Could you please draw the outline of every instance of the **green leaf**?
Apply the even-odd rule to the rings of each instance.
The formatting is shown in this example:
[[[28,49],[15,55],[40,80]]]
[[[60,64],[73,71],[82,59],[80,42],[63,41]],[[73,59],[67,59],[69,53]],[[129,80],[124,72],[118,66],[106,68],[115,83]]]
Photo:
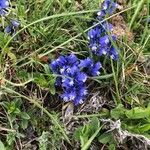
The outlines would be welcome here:
[[[21,112],[19,108],[16,108],[14,112],[12,113],[19,114]]]
[[[101,128],[100,126],[95,132],[83,146],[81,150],[87,150],[90,146],[92,142],[98,134],[100,132]]]
[[[56,76],[49,74],[48,76],[48,80],[50,92],[51,94],[55,95],[56,91],[55,86]]]
[[[42,74],[38,75],[40,74],[36,75],[35,76],[35,80],[34,81],[41,87],[45,88],[49,88],[50,89],[50,93],[54,95],[55,95],[56,92],[55,87],[56,76],[55,76],[52,74],[45,74],[47,75]]]
[[[108,148],[108,150],[116,150],[116,145],[114,144],[110,144]]]
[[[150,108],[148,107],[149,108],[144,108],[136,107],[130,110],[126,111],[126,113],[125,113],[128,118],[133,119],[141,119],[148,118],[150,115]]]
[[[7,42],[10,38],[10,36],[6,36],[4,32],[0,32],[0,47],[3,48],[3,47]],[[5,51],[7,51],[7,48],[5,48]]]
[[[122,104],[120,104],[114,109],[112,109],[110,113],[112,118],[117,119],[115,120],[119,119],[124,116],[125,112],[125,110]]]
[[[36,76],[34,80],[39,86],[46,88],[48,87],[48,83],[45,78],[46,77],[42,74],[37,74],[39,75],[34,75]]]
[[[8,51],[7,54],[13,62],[14,63],[16,63],[17,59],[15,54],[10,51]]]
[[[98,139],[100,143],[105,144],[109,143],[113,138],[111,134],[112,133],[105,133],[101,135],[100,135]]]
[[[15,141],[15,135],[17,135],[13,132],[11,132],[7,134],[7,142],[10,147],[11,144],[12,146]]]
[[[91,143],[97,135],[101,128],[100,126],[100,122],[98,118],[97,117],[93,117],[90,122],[90,123],[87,124],[82,127],[80,127],[76,130],[74,136],[77,137],[75,138],[79,140],[80,139],[81,146],[83,150],[87,149]]]
[[[0,150],[6,150],[5,146],[4,145],[0,139]]]
[[[21,122],[21,125],[22,129],[26,129],[28,126],[28,120],[23,119]]]
[[[39,150],[47,150],[48,144],[48,142],[49,132],[45,132],[43,131],[42,135],[38,138],[39,144]]]
[[[90,126],[91,132],[91,136],[100,126],[100,122],[98,118],[97,117],[93,117],[91,120]]]
[[[90,132],[89,134],[90,130],[90,128],[88,124],[86,126],[85,124],[83,128],[82,128],[80,137],[81,147],[86,143],[89,137]]]
[[[26,112],[22,112],[21,114],[21,118],[27,120],[31,119],[30,118],[30,117]]]
[[[80,138],[81,132],[83,127],[78,127],[75,131],[73,136],[74,136],[75,139],[80,140]]]
[[[145,124],[139,127],[140,134],[141,133],[142,133],[146,132],[150,130],[150,124]]]
[[[46,64],[45,63],[44,68],[46,74],[50,74],[50,68],[48,64]]]
[[[24,80],[28,80],[29,74],[30,73],[28,73],[24,70],[16,70],[18,71],[17,74],[18,77]]]
[[[55,86],[55,80],[51,80],[50,83],[49,87],[50,85],[50,93],[53,95],[55,95],[56,91]]]

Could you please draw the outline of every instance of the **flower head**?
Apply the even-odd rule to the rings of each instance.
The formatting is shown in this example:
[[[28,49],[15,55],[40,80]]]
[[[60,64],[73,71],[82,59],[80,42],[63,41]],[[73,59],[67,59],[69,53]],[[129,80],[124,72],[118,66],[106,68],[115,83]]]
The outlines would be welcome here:
[[[119,5],[111,0],[105,0],[102,4],[101,10],[97,12],[97,16],[99,17],[96,17],[100,20],[104,19],[104,18],[108,13],[108,15],[112,15],[114,11],[115,11],[118,6]]]
[[[61,98],[65,101],[74,101],[72,102],[76,105],[80,104],[84,101],[87,94],[86,83],[88,76],[95,76],[99,74],[99,70],[101,67],[100,63],[94,63],[92,59],[91,58],[87,58],[83,60],[78,59],[74,54],[70,54],[72,55],[62,56],[61,56],[55,60],[52,61],[50,65],[50,67],[53,73],[54,73],[58,76],[56,79],[56,85],[63,88],[63,93],[61,94]]]
[[[101,24],[97,25],[88,32],[89,46],[89,47],[92,51],[92,52],[98,56],[105,55],[110,56],[113,60],[117,60],[119,57],[118,58],[118,53],[116,49],[114,48],[113,43],[114,42],[116,41],[116,38],[113,34],[112,36],[112,31],[113,27],[112,24],[108,23],[107,21],[103,21]],[[106,0],[102,3],[102,7],[101,10],[97,13],[98,17],[99,20],[103,20],[107,13],[108,15],[112,14],[118,5],[116,4],[118,3],[113,2],[110,0]]]
[[[87,75],[92,76],[96,76],[100,74],[99,70],[102,68],[100,67],[102,67],[100,62],[94,63],[92,59],[88,57],[89,58],[83,59],[85,60],[80,60],[80,62],[79,66],[83,69],[85,70],[83,71],[85,71]]]
[[[110,15],[114,12],[118,5],[118,4],[114,2],[111,0],[105,0],[102,5],[102,10],[106,10],[104,11]]]
[[[16,20],[11,20],[10,23],[10,25],[5,28],[5,32],[8,34],[13,34],[14,35],[16,33],[18,26],[19,28],[20,22]]]
[[[18,28],[20,24],[20,22],[16,20],[11,20],[11,22],[12,26]]]
[[[0,14],[1,16],[5,16],[7,12],[7,8],[9,7],[9,1],[7,0],[0,0]]]

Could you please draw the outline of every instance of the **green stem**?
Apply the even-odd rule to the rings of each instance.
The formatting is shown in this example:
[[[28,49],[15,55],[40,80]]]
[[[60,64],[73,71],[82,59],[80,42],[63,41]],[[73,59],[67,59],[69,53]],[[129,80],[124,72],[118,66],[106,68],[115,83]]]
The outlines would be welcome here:
[[[138,15],[138,13],[139,13],[141,9],[144,4],[145,0],[141,0],[138,4],[134,14],[131,20],[131,21],[129,26],[130,30],[135,20]]]
[[[121,103],[119,91],[118,87],[117,76],[115,72],[114,65],[113,64],[113,60],[111,58],[111,65],[113,73],[115,85],[116,89],[117,103]]]
[[[11,85],[21,87],[19,86],[24,86],[28,83],[32,81],[34,80],[32,79],[31,79],[23,83],[17,83],[19,84],[11,82],[5,79],[3,79],[4,81],[5,82]]]

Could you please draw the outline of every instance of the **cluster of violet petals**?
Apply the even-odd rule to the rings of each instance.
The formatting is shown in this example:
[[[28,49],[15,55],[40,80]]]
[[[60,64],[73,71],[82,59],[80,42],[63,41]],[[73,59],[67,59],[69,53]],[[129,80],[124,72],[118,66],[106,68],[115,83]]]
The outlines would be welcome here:
[[[20,23],[19,21],[15,20],[11,20],[10,22],[10,26],[9,24],[5,29],[5,32],[9,34],[13,34],[12,35],[16,34],[17,28],[19,27]]]
[[[9,7],[9,1],[7,0],[0,0],[0,16],[5,16],[7,12],[7,10]]]
[[[112,24],[111,24],[106,21],[102,21],[105,17],[105,16],[110,15],[114,12],[118,5],[114,2],[111,0],[105,0],[102,5],[102,9],[96,14],[98,15],[97,18],[100,22],[101,21],[101,24],[96,25],[95,27],[90,30],[89,29],[88,36],[89,42],[89,46],[93,53],[97,55],[98,56],[105,55],[110,56],[113,60],[117,60],[118,58],[118,53],[116,49],[112,43],[116,41],[116,37],[115,36],[111,34],[113,28]]]
[[[83,103],[84,100],[86,95],[87,95],[87,90],[85,85],[86,79],[87,81],[88,76],[96,76],[100,74],[99,69],[101,68],[101,64],[100,62],[94,63],[92,59],[90,58],[89,57],[83,60],[79,59],[73,54],[65,56],[61,56],[55,60],[51,62],[50,67],[54,74],[55,73],[57,76],[56,80],[56,84],[58,87],[62,87],[62,88],[64,92],[61,96],[61,97],[65,102],[72,101],[73,101],[74,105],[77,105]]]
[[[11,22],[9,24],[5,29],[5,33],[14,35],[16,32],[16,31],[20,24],[20,22],[16,20],[11,19],[9,22]],[[0,0],[0,16],[4,18],[5,18],[8,12],[8,11],[10,4],[8,0]]]

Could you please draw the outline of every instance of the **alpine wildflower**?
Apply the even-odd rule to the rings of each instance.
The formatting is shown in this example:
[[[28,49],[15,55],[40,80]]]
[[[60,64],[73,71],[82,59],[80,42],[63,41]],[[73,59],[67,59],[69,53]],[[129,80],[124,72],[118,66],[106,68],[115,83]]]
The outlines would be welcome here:
[[[101,20],[104,19],[105,16],[108,15],[112,15],[115,10],[118,6],[119,5],[115,2],[112,1],[114,0],[105,0],[102,4],[101,10],[97,12],[98,17],[97,18]]]
[[[92,51],[92,52],[98,56],[105,55],[110,56],[113,60],[117,60],[119,57],[118,58],[118,53],[112,42],[112,41],[114,42],[118,39],[113,35],[111,33],[113,28],[112,24],[105,21],[102,21],[102,23],[98,25],[97,25],[88,32],[89,46],[89,47]],[[102,3],[102,7],[101,10],[96,14],[98,15],[97,19],[101,21],[101,20],[105,19],[104,18],[107,14],[111,15],[115,10],[118,5],[117,3],[113,2],[110,0],[106,0]]]
[[[0,14],[1,16],[5,16],[7,14],[7,10],[9,7],[9,1],[7,0],[0,0]]]
[[[77,58],[74,54],[72,54],[65,56],[61,56],[55,60],[54,60],[50,63],[50,67],[53,73],[57,75],[56,82],[56,86],[62,87],[63,93],[60,95],[64,102],[73,101],[74,105],[77,105],[83,103],[88,92],[86,86],[86,82],[88,78],[88,76],[96,76],[100,74],[99,69],[100,71],[101,66],[100,62],[94,63],[94,62],[91,58],[87,58],[83,60]]]
[[[16,33],[18,26],[19,28],[20,22],[16,20],[11,20],[10,23],[10,25],[5,28],[5,32],[8,34],[13,34],[14,35]]]

